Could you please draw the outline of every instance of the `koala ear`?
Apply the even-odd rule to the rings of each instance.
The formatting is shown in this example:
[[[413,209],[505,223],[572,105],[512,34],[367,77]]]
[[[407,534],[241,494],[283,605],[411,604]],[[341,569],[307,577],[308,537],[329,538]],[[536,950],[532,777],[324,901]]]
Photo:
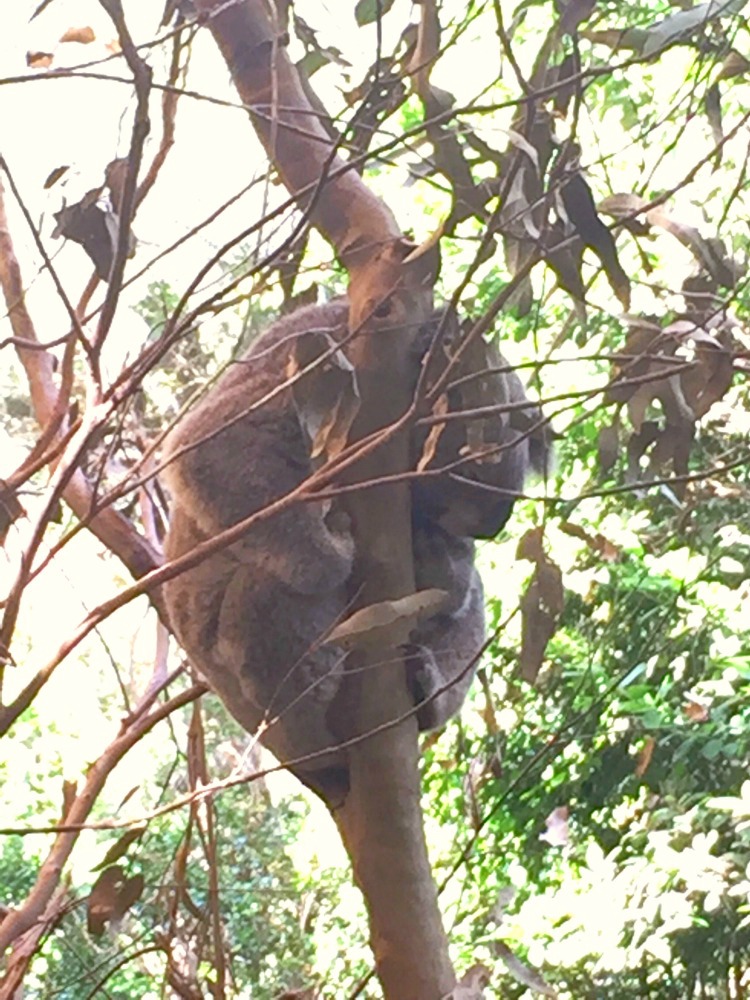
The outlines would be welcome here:
[[[332,337],[319,331],[308,331],[298,336],[289,358],[286,373],[290,378],[302,372],[304,376],[292,384],[292,397],[300,425],[310,445],[310,459],[318,459],[322,455],[331,459],[341,452],[346,445],[350,429],[359,409],[360,398],[355,368]],[[325,361],[305,373],[305,369],[321,358]]]

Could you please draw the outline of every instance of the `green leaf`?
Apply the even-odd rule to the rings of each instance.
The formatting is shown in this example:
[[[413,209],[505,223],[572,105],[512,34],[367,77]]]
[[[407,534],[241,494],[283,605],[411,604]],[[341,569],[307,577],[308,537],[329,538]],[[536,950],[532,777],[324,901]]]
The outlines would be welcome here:
[[[373,23],[377,20],[379,15],[382,16],[388,12],[392,6],[394,0],[362,0],[358,0],[355,10],[355,17],[358,25],[363,26],[367,24]]]

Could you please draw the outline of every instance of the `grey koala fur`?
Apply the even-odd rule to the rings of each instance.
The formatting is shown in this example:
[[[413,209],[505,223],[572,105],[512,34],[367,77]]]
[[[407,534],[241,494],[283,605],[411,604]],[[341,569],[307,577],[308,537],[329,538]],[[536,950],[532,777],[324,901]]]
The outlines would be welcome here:
[[[323,641],[328,631],[351,611],[354,546],[345,514],[329,501],[299,504],[259,522],[243,538],[164,584],[164,595],[174,632],[190,658],[241,724],[285,762],[296,761],[295,774],[325,796],[327,776],[345,770],[345,755],[337,749],[336,701],[344,674],[344,651]],[[296,337],[316,330],[330,334],[338,343],[347,333],[348,303],[343,299],[323,305],[305,307],[275,322],[185,416],[167,439],[165,479],[173,500],[165,554],[171,560],[292,491],[312,472],[308,445],[286,382],[287,361]],[[449,594],[444,609],[415,630],[405,656],[421,729],[438,727],[459,710],[474,674],[472,663],[485,639],[482,583],[474,564],[474,537],[497,533],[507,519],[515,496],[522,488],[540,436],[516,430],[507,415],[497,418],[500,440],[509,445],[498,462],[460,465],[458,483],[446,474],[415,480],[412,488],[414,565],[417,589],[440,588]],[[442,435],[433,460],[441,463],[459,460],[460,422]],[[438,322],[414,335],[414,383]],[[518,402],[527,398],[515,373],[499,375],[498,391]],[[415,464],[420,455],[426,434],[414,433]],[[530,403],[524,419],[538,418],[538,409]]]

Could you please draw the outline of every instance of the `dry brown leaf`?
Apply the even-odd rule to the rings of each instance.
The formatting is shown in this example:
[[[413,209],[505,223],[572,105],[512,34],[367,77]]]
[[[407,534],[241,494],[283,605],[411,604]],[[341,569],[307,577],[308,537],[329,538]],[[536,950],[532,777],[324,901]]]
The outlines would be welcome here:
[[[581,37],[596,44],[602,44],[616,51],[621,48],[634,49],[639,48],[639,35],[632,29],[618,29],[612,28],[599,30],[583,29],[580,33]]]
[[[472,828],[476,831],[480,831],[482,824],[482,816],[479,798],[479,790],[487,775],[486,763],[483,757],[477,756],[470,761],[463,783],[464,794],[466,809]]]
[[[0,545],[3,545],[7,537],[8,532],[12,524],[21,517],[25,516],[26,512],[18,499],[16,490],[12,487],[4,480],[0,479]]]
[[[37,51],[31,52],[30,50],[26,55],[26,62],[27,66],[33,69],[43,69],[51,66],[54,58],[54,54],[49,52]]]
[[[446,427],[446,423],[437,423],[432,426],[426,439],[417,466],[417,471],[423,471],[428,468],[430,464],[435,457],[436,450],[441,436]],[[443,416],[448,412],[449,408],[448,398],[447,394],[442,394],[436,402],[432,410],[432,416]]]
[[[699,230],[694,227],[679,221],[669,214],[663,206],[659,205],[647,212],[646,217],[649,224],[663,228],[677,239],[692,252],[699,264],[721,285],[732,287],[735,283],[740,271],[737,263],[728,254],[723,242],[716,237],[704,237]]]
[[[520,602],[522,621],[522,641],[519,659],[519,670],[521,677],[530,684],[534,683],[544,661],[547,646],[557,627],[557,623],[564,606],[564,592],[561,569],[543,554],[537,564],[527,589]]]
[[[640,433],[645,419],[648,408],[651,403],[657,394],[653,385],[644,385],[635,390],[628,401],[627,405],[629,418],[636,434]]]
[[[496,712],[494,699],[487,675],[482,668],[478,669],[477,676],[482,688],[483,698],[481,713],[481,717],[484,723],[487,733],[491,736],[497,738],[500,732],[500,728]],[[493,755],[493,761],[497,762],[497,758]]]
[[[736,50],[732,48],[723,62],[717,80],[725,79],[746,74],[750,68],[750,61]]]
[[[51,188],[69,169],[69,165],[63,165],[52,170],[46,179],[43,186],[45,190]]]
[[[617,561],[622,555],[622,549],[600,533],[591,534],[579,525],[569,521],[560,523],[560,529],[567,534],[582,539],[595,552],[601,556],[604,561],[611,562]]]
[[[695,424],[687,424],[678,425],[668,425],[657,439],[652,453],[651,464],[653,470],[659,470],[669,463],[676,477],[685,476],[688,472],[690,454],[694,438]],[[686,487],[685,482],[679,480],[672,483],[672,490],[679,499],[685,495]]]
[[[709,22],[740,12],[745,5],[745,0],[708,0],[708,2],[699,3],[689,8],[681,10],[649,25],[645,32],[645,44],[639,49],[645,57],[660,53],[662,49],[676,43],[687,41],[695,31],[704,30]]]
[[[86,193],[79,203],[72,205],[65,205],[59,212],[53,213],[57,224],[52,235],[56,238],[62,236],[81,245],[96,267],[97,274],[101,280],[108,281],[114,258],[117,238],[117,219],[104,203],[100,202],[102,188],[96,188]]]
[[[542,526],[537,526],[527,531],[520,540],[517,548],[516,557],[522,559],[537,563],[544,558],[543,545],[544,530]]]
[[[597,456],[599,468],[603,472],[607,472],[613,468],[616,463],[619,453],[620,448],[619,441],[619,423],[614,423],[600,429],[597,441]]]
[[[661,330],[657,324],[641,320],[629,333],[623,351],[615,360],[613,367],[613,383],[607,393],[607,400],[626,404],[633,432],[628,442],[628,482],[640,479],[640,459],[652,445],[651,462],[652,472],[671,464],[673,472],[679,476],[687,473],[697,420],[704,416],[715,403],[724,397],[733,383],[734,373],[733,341],[731,331],[708,332],[691,320],[680,318]],[[654,400],[659,400],[664,416],[663,423],[648,417]],[[683,484],[673,487],[678,496],[685,493]]]
[[[80,27],[72,27],[66,30],[59,40],[62,43],[76,42],[82,44],[89,44],[96,40],[95,31],[89,26],[82,26]]]
[[[692,699],[688,698],[683,707],[683,714],[690,722],[702,723],[707,721],[710,717],[710,709],[705,705]]]
[[[112,917],[116,903],[117,894],[124,878],[124,871],[118,866],[114,866],[105,870],[99,877],[92,888],[87,901],[87,924],[89,933],[98,936],[104,932],[106,924]]]
[[[670,362],[656,361],[657,356],[670,356],[674,351],[674,344],[664,337],[661,326],[640,317],[630,329],[621,353],[615,356],[612,372],[612,384],[606,394],[607,401],[622,403],[626,402],[641,388],[645,388],[647,392],[652,392],[653,382],[642,384],[634,380],[653,372],[655,363],[659,365],[659,369],[670,370],[665,367]]]
[[[124,870],[116,865],[104,870],[95,883],[87,900],[87,924],[89,932],[97,937],[104,932],[106,924],[110,922],[117,923],[132,905],[139,899],[144,887],[143,875],[136,875],[130,878],[126,877]]]
[[[642,427],[640,433],[633,433],[628,440],[627,449],[628,462],[625,480],[629,483],[637,482],[641,478],[640,461],[647,450],[659,436],[659,425],[652,421],[646,421]]]
[[[647,737],[644,742],[643,745],[639,751],[637,757],[635,771],[635,776],[640,778],[644,775],[650,764],[656,745],[656,739],[653,737]]]
[[[591,545],[592,536],[581,526],[569,521],[560,522],[560,530],[569,535],[580,539]]]
[[[626,48],[637,52],[646,57],[659,56],[664,49],[673,45],[688,42],[694,32],[704,29],[712,21],[740,12],[745,4],[745,0],[709,0],[686,9],[682,9],[644,27],[635,27],[622,30],[610,29],[595,31],[580,31],[581,36],[589,40],[606,45],[613,49]]]
[[[689,333],[689,339],[693,348],[693,367],[682,373],[681,382],[685,398],[696,418],[700,418],[706,414],[713,405],[725,396],[734,381],[734,367],[730,336],[725,336],[726,343],[709,333],[700,329],[692,329]]]
[[[611,563],[618,562],[622,557],[622,548],[599,533],[595,537],[596,544],[603,561]]]

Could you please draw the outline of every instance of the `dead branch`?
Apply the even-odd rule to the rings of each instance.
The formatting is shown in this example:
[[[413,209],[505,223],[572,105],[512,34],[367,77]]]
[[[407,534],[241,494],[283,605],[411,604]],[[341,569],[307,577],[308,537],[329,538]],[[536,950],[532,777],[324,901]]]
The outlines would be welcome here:
[[[159,563],[159,556],[128,520],[110,507],[100,512],[90,521],[90,530],[114,553],[118,556],[136,578],[142,576]],[[0,181],[0,280],[14,335],[22,342],[40,344],[34,324],[25,303],[23,282],[8,225],[2,185]],[[67,428],[57,409],[61,388],[56,384],[53,357],[48,351],[17,347],[17,352],[28,379],[33,409],[41,428],[53,426],[59,421],[60,427],[53,436],[65,435]],[[93,503],[93,492],[81,469],[72,469],[61,494],[79,518],[87,517]]]

